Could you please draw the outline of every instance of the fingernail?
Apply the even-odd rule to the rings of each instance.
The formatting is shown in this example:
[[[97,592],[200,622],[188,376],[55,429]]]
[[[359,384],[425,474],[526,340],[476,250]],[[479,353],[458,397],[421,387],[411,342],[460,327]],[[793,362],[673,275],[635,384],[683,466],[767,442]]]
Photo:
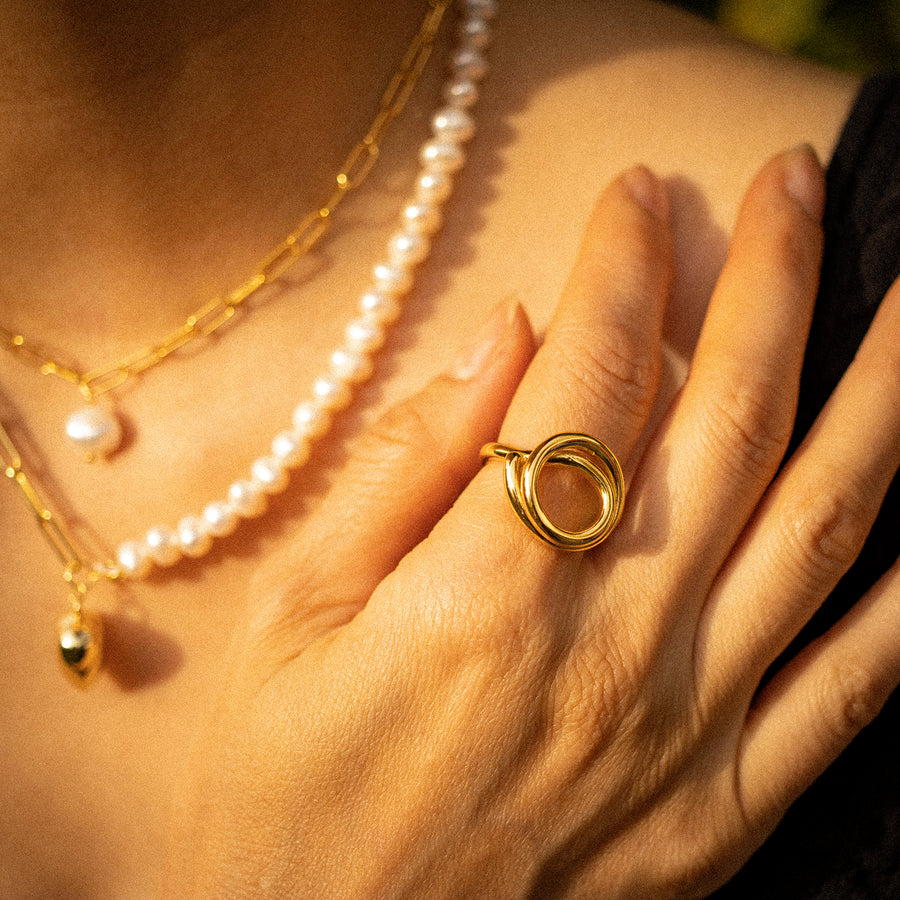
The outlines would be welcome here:
[[[624,173],[624,182],[635,201],[646,210],[659,219],[665,221],[668,216],[668,200],[665,185],[645,166],[639,165]]]
[[[807,144],[802,144],[787,153],[785,161],[785,187],[789,195],[798,202],[813,220],[820,220],[824,211],[825,191],[822,167],[813,148]]]
[[[461,380],[471,380],[487,369],[497,348],[502,342],[519,308],[518,302],[508,301],[497,306],[472,342],[457,355],[449,370],[452,377]]]

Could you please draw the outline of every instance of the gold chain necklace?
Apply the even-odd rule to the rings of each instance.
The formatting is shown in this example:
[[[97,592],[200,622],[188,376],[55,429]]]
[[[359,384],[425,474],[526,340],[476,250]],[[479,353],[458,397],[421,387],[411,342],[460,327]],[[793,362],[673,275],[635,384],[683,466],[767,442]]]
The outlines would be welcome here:
[[[75,386],[88,405],[76,411],[67,419],[65,433],[89,461],[115,452],[121,444],[122,432],[121,422],[111,408],[94,404],[96,399],[121,386],[130,379],[162,363],[183,347],[200,338],[208,337],[233,321],[240,308],[264,287],[276,281],[315,246],[327,230],[337,209],[347,195],[363,183],[377,160],[384,137],[390,125],[403,109],[428,60],[439,25],[451,0],[430,0],[428,11],[382,96],[377,113],[365,135],[350,151],[334,180],[334,187],[326,202],[305,216],[295,229],[259,261],[248,278],[224,296],[213,298],[191,313],[181,325],[156,342],[111,363],[83,371],[56,361],[48,350],[28,339],[20,332],[0,324],[0,335],[4,347],[44,375],[55,377]]]
[[[311,399],[301,402],[292,415],[292,427],[275,435],[270,453],[252,462],[250,476],[231,483],[225,499],[209,503],[200,514],[183,517],[174,529],[152,526],[141,539],[121,543],[112,561],[93,561],[77,548],[60,517],[49,509],[23,468],[22,458],[7,430],[0,424],[0,463],[29,506],[47,543],[63,566],[63,578],[68,586],[71,611],[59,622],[59,648],[66,672],[76,684],[87,685],[97,673],[102,659],[102,621],[82,608],[90,587],[100,580],[141,579],[155,566],[170,566],[183,557],[200,558],[207,553],[215,539],[231,534],[241,521],[264,513],[269,497],[285,489],[291,472],[309,459],[310,445],[329,431],[333,415],[349,405],[354,387],[372,375],[372,356],[384,342],[387,326],[399,316],[400,302],[412,287],[414,269],[429,255],[432,235],[440,228],[442,207],[451,194],[453,177],[466,161],[463,146],[474,134],[474,123],[468,111],[478,99],[478,85],[488,70],[483,54],[491,39],[490,21],[496,13],[496,0],[460,0],[459,40],[443,90],[443,104],[431,118],[432,137],[422,145],[419,156],[421,168],[411,203],[404,208],[399,229],[387,241],[387,259],[373,268],[373,283],[359,299],[358,316],[347,325],[344,344],[331,354],[329,370],[315,381]],[[347,190],[360,183],[374,163],[378,144],[364,142],[352,153],[329,202],[267,257],[267,278],[277,277],[320,237],[330,214]],[[398,107],[391,101],[391,118],[397,114],[422,69],[441,17],[452,0],[432,0],[426,20],[385,97],[403,98]],[[208,326],[224,316],[226,305],[208,320]],[[369,132],[383,133],[383,125]]]
[[[20,454],[5,428],[0,422],[0,458],[6,477],[15,483],[32,512],[43,536],[57,558],[63,565],[63,577],[69,588],[70,612],[59,621],[59,648],[65,672],[78,684],[88,685],[98,670],[102,657],[102,622],[100,618],[83,611],[82,604],[89,587],[104,577],[114,578],[118,576],[106,567],[87,563],[77,549],[62,520],[51,512],[24,471]]]

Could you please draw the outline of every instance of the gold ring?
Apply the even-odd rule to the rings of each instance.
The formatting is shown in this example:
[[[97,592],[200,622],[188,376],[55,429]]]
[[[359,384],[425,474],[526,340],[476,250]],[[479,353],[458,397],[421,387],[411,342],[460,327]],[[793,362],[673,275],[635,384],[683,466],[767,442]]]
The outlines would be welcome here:
[[[569,551],[586,550],[596,546],[608,537],[620,519],[624,504],[624,480],[621,467],[615,455],[604,443],[587,435],[575,433],[563,433],[551,437],[531,451],[524,451],[496,443],[486,444],[480,451],[484,459],[497,458],[505,462],[507,494],[515,512],[531,531],[552,546]],[[586,474],[596,489],[601,502],[600,516],[588,527],[578,531],[569,531],[552,524],[545,512],[538,497],[537,484],[542,468],[551,464],[574,467]]]

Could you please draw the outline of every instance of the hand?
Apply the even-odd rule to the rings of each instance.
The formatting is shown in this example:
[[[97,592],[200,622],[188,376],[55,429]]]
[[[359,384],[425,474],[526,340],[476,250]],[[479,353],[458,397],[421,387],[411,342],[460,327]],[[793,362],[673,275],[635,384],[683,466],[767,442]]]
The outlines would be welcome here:
[[[532,361],[532,337],[521,311],[501,314],[457,368],[383,419],[359,444],[343,476],[285,557],[270,563],[254,586],[251,609],[231,648],[235,669],[201,738],[180,799],[165,897],[552,897],[655,898],[704,896],[737,870],[792,802],[876,713],[900,678],[900,569],[895,566],[845,618],[760,689],[761,678],[856,556],[900,459],[900,286],[888,295],[858,356],[803,445],[779,472],[790,435],[821,250],[822,171],[810,153],[799,149],[775,159],[758,175],[743,204],[726,267],[715,291],[687,382],[661,423],[647,434],[660,372],[662,322],[672,271],[664,188],[644,169],[627,172],[601,197],[547,339]],[[629,485],[623,519],[608,541],[587,553],[565,553],[540,542],[518,521],[506,499],[501,464],[478,465],[480,444],[495,439],[526,449],[563,430],[587,432],[609,443],[623,464]]]

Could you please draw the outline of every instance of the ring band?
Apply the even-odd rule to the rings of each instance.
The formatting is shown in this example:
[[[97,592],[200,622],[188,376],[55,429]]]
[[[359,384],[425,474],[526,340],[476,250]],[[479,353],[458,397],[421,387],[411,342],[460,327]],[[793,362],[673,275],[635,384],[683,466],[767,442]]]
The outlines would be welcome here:
[[[596,546],[608,537],[620,519],[624,504],[624,480],[620,464],[611,450],[602,442],[587,435],[575,433],[564,433],[550,437],[530,452],[495,443],[486,444],[480,451],[484,460],[496,458],[505,462],[507,494],[515,512],[533,533],[554,547],[570,551],[586,550]],[[573,532],[558,527],[549,520],[538,498],[537,483],[543,467],[552,464],[574,467],[586,474],[597,491],[601,504],[600,516],[588,528]]]

